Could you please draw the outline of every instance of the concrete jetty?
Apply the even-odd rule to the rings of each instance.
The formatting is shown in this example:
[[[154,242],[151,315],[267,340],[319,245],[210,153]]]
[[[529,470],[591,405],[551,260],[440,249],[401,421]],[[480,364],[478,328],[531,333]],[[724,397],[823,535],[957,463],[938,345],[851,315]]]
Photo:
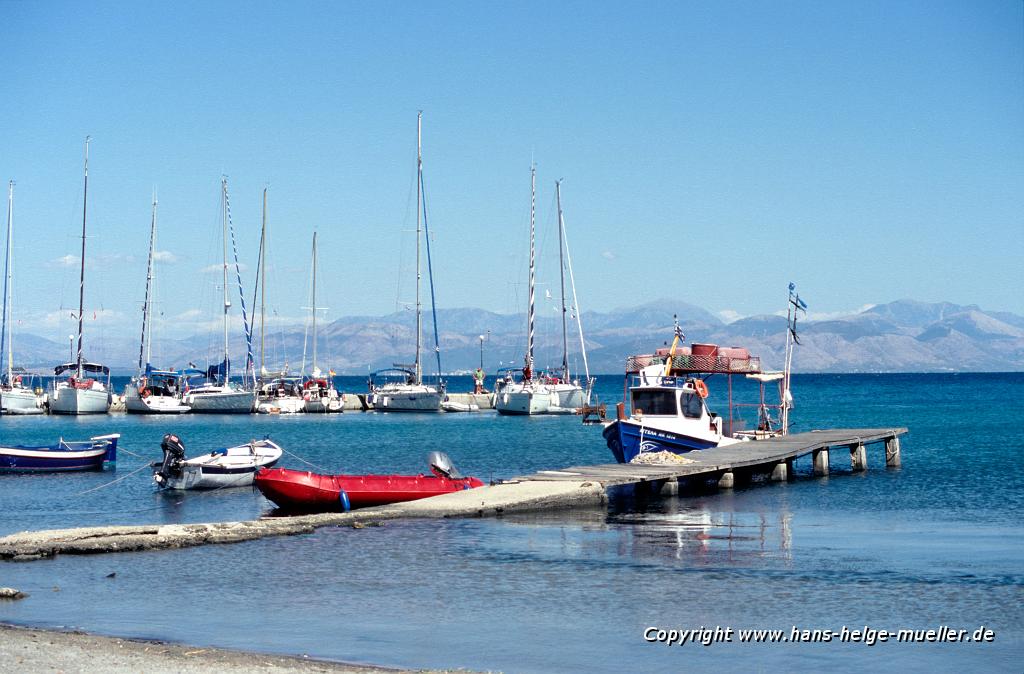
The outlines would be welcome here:
[[[0,538],[0,560],[28,561],[62,554],[81,554],[178,548],[217,543],[233,543],[271,536],[304,534],[324,526],[348,526],[359,528],[401,518],[488,517],[524,511],[597,506],[607,502],[607,489],[629,485],[664,493],[676,493],[682,485],[712,483],[725,490],[761,474],[773,481],[793,480],[793,461],[810,454],[813,475],[827,475],[830,469],[830,452],[848,451],[851,471],[867,470],[867,447],[877,445],[884,447],[885,466],[893,469],[901,465],[900,437],[907,432],[907,428],[869,428],[814,431],[741,443],[688,453],[683,461],[656,465],[606,464],[541,471],[492,485],[401,504],[344,513],[330,513],[285,517],[266,517],[254,521],[189,524],[95,527],[18,533]]]

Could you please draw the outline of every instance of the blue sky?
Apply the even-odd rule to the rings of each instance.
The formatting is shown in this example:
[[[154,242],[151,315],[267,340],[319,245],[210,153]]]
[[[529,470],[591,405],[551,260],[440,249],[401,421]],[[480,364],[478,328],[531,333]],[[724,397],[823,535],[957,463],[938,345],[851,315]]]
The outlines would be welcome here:
[[[319,230],[326,316],[389,313],[412,298],[416,111],[424,110],[424,158],[440,307],[477,306],[506,313],[520,309],[524,291],[531,158],[537,162],[542,283],[554,283],[554,180],[559,177],[582,309],[608,309],[670,296],[733,316],[777,311],[793,279],[816,312],[837,312],[901,298],[950,301],[1024,313],[1020,259],[1024,238],[1024,11],[1018,1],[995,2],[459,3],[60,3],[3,1],[0,46],[4,124],[0,136],[0,179],[15,179],[17,314],[57,335],[68,333],[55,319],[77,304],[76,233],[80,226],[82,141],[91,134],[88,308],[109,325],[137,329],[152,192],[160,194],[159,296],[165,318],[185,332],[216,315],[216,277],[202,270],[219,261],[218,202],[220,175],[227,174],[243,263],[255,267],[261,189],[269,184],[271,305],[283,320],[301,316],[306,300],[310,237]]]

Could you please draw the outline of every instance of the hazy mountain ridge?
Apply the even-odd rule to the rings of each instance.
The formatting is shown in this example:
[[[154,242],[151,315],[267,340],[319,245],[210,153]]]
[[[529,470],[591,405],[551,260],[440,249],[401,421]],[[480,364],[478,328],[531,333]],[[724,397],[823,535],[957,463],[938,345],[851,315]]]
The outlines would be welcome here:
[[[986,312],[977,306],[900,300],[836,319],[798,322],[800,342],[794,362],[798,372],[1024,371],[1024,317],[1006,312]],[[678,314],[688,340],[746,347],[761,357],[765,368],[780,368],[785,341],[785,318],[775,315],[749,316],[728,324],[706,310],[679,301],[665,300],[606,312],[584,311],[583,321],[591,373],[616,373],[622,371],[626,355],[651,352],[672,338],[673,314]],[[378,317],[342,317],[320,328],[318,364],[342,374],[357,374],[414,360],[415,314],[409,310]],[[482,334],[485,368],[490,373],[500,366],[521,366],[526,339],[526,320],[524,315],[499,314],[472,308],[438,309],[442,362],[445,371],[468,370],[479,365]],[[219,339],[203,334],[176,340],[160,340],[155,365],[183,367],[190,362],[203,366],[220,358],[206,353],[218,350]],[[305,338],[307,370],[313,348],[302,326],[274,330],[267,338],[267,368],[279,367],[286,360],[293,371],[299,370]],[[88,336],[85,356],[121,370],[131,370],[139,357],[137,336]],[[45,371],[68,358],[70,345],[21,333],[15,337],[15,363]],[[549,314],[536,318],[537,366],[556,366],[561,360],[561,321]],[[568,339],[573,369],[582,369],[574,320],[570,322]],[[232,337],[232,350],[235,368],[244,362],[245,343],[241,336]],[[432,346],[421,352],[426,372],[436,369]],[[432,326],[428,312],[424,317],[424,343],[432,344]]]

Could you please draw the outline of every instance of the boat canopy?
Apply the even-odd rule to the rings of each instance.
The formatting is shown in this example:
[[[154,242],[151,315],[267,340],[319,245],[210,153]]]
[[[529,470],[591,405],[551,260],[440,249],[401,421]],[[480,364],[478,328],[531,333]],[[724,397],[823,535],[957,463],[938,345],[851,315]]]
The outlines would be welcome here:
[[[391,368],[385,368],[370,373],[370,378],[381,376],[385,377],[390,376],[416,376],[413,370],[402,367],[393,367]]]
[[[83,362],[81,365],[83,371],[91,373],[101,373],[105,375],[109,375],[109,367],[100,364]],[[67,371],[78,369],[78,363],[65,363],[54,368],[54,376],[58,376]]]

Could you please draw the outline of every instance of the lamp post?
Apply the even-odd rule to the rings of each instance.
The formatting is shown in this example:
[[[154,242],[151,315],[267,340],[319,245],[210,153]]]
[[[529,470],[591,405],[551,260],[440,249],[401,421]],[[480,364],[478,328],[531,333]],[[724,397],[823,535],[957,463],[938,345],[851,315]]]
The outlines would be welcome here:
[[[481,334],[479,335],[480,353],[480,369],[483,370],[484,366],[484,347],[485,335]]]

